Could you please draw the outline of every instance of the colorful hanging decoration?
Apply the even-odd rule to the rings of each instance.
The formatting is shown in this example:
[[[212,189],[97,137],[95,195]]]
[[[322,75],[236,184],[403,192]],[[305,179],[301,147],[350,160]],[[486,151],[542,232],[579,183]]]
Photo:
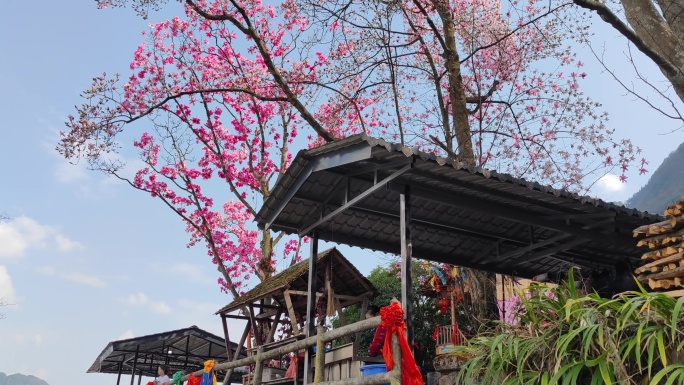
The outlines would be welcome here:
[[[397,334],[402,355],[401,372],[402,385],[423,385],[422,376],[416,364],[409,345],[405,335],[406,326],[404,322],[404,312],[398,302],[394,301],[390,305],[380,309],[380,314],[381,320],[380,327],[384,327],[387,332],[382,351],[386,366],[387,371],[391,371],[394,367],[394,362],[391,350],[391,345],[392,335]]]
[[[191,373],[188,377],[187,384],[185,385],[199,385],[201,384],[202,376],[197,376]]]
[[[182,385],[183,381],[181,381],[181,379],[183,376],[183,372],[181,371],[177,371],[177,372],[173,374],[173,378],[175,385]]]
[[[446,314],[447,310],[450,306],[451,305],[451,301],[447,298],[446,297],[442,297],[437,301],[437,305],[441,313],[442,314]]]
[[[215,360],[207,360],[204,364],[204,373],[203,373],[200,385],[216,385],[216,377],[213,368],[215,364]]]

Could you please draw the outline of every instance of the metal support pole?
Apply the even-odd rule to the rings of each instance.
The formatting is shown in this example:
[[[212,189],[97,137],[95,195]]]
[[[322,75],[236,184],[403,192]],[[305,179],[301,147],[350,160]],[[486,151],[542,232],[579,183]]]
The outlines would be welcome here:
[[[318,233],[314,230],[311,236],[311,245],[309,262],[307,310],[306,319],[306,337],[312,337],[315,332],[315,325],[314,321],[317,296],[316,297],[317,289],[318,240]],[[306,351],[304,359],[304,374],[303,385],[307,385],[309,382],[308,378],[311,364],[311,349],[309,347]]]
[[[118,373],[117,380],[117,384],[115,385],[120,385],[120,381],[123,367],[123,361],[119,363]],[[125,354],[124,356],[124,361],[125,359]]]
[[[406,324],[406,335],[409,346],[413,349],[413,338],[412,313],[413,297],[411,268],[412,250],[411,227],[411,195],[410,186],[406,185],[404,191],[400,195],[400,220],[401,254],[401,275],[402,295],[401,302],[404,312],[404,320]]]
[[[141,346],[137,345],[136,350],[133,361],[133,365],[131,374],[131,378],[130,385],[133,385],[134,383],[135,376],[137,363],[138,357],[139,347]]]
[[[187,372],[187,369],[189,360],[189,356],[190,354],[189,349],[190,335],[188,335],[186,340],[185,353],[185,357],[183,369],[184,372]],[[224,320],[224,324],[225,322],[225,318],[223,318]],[[230,355],[227,356],[230,358]]]
[[[137,384],[137,385],[141,385],[142,373],[143,375],[142,371],[139,371],[138,379]]]

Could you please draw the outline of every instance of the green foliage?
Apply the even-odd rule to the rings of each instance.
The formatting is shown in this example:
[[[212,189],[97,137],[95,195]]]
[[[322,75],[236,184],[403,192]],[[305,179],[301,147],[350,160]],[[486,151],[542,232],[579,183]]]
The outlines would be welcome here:
[[[667,205],[672,204],[674,201],[679,200],[684,192],[684,179],[680,176],[682,167],[684,164],[684,142],[678,148],[669,155],[652,175],[647,184],[631,197],[627,202],[627,206],[654,213],[662,213]]]
[[[435,353],[435,343],[431,338],[436,325],[449,325],[451,321],[449,313],[445,315],[439,314],[435,299],[421,294],[422,282],[428,276],[432,274],[425,266],[418,262],[414,262],[412,266],[414,293],[412,325],[413,323],[414,339],[419,349],[416,355],[417,364],[422,367],[424,372],[433,370],[432,363]],[[393,298],[401,299],[401,285],[398,268],[377,267],[369,274],[368,278],[378,290],[378,295],[370,300],[370,304],[382,307],[388,305]],[[351,306],[343,310],[346,322],[351,323],[360,320],[360,306]],[[374,331],[368,331],[363,334],[359,350],[363,356],[372,341]],[[333,327],[339,327],[339,320],[333,318]],[[334,344],[341,344],[340,340]]]
[[[522,296],[519,312],[520,322],[517,326],[499,325],[497,329],[472,339],[459,353],[470,357],[460,371],[457,383],[472,383],[478,380],[483,384],[541,384],[545,385],[596,384],[684,384],[684,305],[684,298],[676,299],[660,293],[633,292],[614,299],[601,298],[596,293],[581,297],[575,288],[572,272],[567,283],[553,289],[542,285],[534,286]]]

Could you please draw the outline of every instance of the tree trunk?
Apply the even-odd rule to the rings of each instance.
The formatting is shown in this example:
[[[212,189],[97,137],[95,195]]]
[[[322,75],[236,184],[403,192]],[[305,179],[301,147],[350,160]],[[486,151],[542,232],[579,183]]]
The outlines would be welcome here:
[[[656,8],[656,4],[650,0],[621,0],[627,21],[637,35],[647,46],[667,60],[677,70],[673,71],[659,65],[662,72],[671,83],[679,98],[684,102],[684,13],[684,2],[680,0],[657,0],[660,11]]]
[[[489,321],[496,318],[495,310],[496,308],[496,299],[495,295],[496,291],[495,281],[491,278],[489,273],[473,269],[464,269],[468,280],[468,284],[471,302],[471,311],[469,315],[471,325],[476,332],[481,325],[485,324]]]
[[[457,49],[455,36],[454,23],[450,9],[447,7],[447,3],[438,0],[433,2],[435,8],[442,20],[444,35],[444,53],[445,65],[448,76],[449,88],[449,96],[451,107],[454,135],[450,132],[445,132],[445,144],[449,150],[453,150],[453,137],[455,137],[457,143],[459,160],[470,164],[475,165],[475,159],[472,144],[468,110],[466,107],[466,97],[463,85],[460,64],[460,60]]]

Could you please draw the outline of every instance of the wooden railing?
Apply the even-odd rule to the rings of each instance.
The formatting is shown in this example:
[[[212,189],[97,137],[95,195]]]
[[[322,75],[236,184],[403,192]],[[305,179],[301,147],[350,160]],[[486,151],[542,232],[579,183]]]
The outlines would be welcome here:
[[[253,385],[261,385],[264,364],[283,355],[316,346],[317,352],[324,352],[326,343],[364,331],[376,328],[380,322],[379,316],[325,332],[322,326],[318,328],[317,335],[264,352],[262,347],[258,348],[256,354],[242,359],[216,364],[214,370],[226,370],[229,377],[232,373],[233,369],[249,365],[255,365]],[[317,354],[313,380],[313,384],[320,385],[377,385],[387,383],[394,385],[401,385],[401,352],[396,334],[392,336],[391,344],[394,363],[394,368],[389,372],[362,377],[353,378],[337,381],[323,381],[325,366],[325,354]],[[181,383],[187,380],[190,375],[200,376],[204,373],[202,369],[181,378]],[[174,385],[173,379],[170,383]],[[309,374],[305,373],[305,377]]]
[[[462,332],[456,326],[456,332],[454,332],[455,326],[453,325],[447,325],[445,326],[440,326],[438,330],[436,344],[437,346],[446,345],[461,345],[465,344],[466,339]]]

